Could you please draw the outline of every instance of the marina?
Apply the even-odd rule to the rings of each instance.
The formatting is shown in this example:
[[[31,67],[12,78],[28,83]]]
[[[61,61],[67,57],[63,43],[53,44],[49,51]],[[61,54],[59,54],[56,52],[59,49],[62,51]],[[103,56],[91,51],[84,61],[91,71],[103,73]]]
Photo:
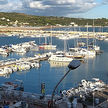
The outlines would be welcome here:
[[[46,49],[39,49],[40,41],[40,37],[24,37],[20,38],[19,36],[5,36],[3,35],[0,37],[1,41],[1,48],[8,46],[10,46],[6,48],[9,48],[8,56],[0,56],[1,61],[0,62],[0,73],[6,72],[6,74],[9,73],[9,75],[1,75],[0,80],[2,85],[5,81],[12,81],[16,79],[24,81],[23,82],[24,88],[24,92],[21,92],[12,90],[11,94],[9,94],[9,92],[4,91],[3,94],[1,93],[3,97],[1,101],[2,104],[5,99],[7,103],[9,100],[5,98],[8,94],[10,100],[11,99],[13,98],[11,96],[13,92],[13,94],[14,100],[18,103],[21,105],[21,103],[25,102],[27,106],[31,107],[32,104],[32,108],[39,107],[43,107],[42,105],[47,108],[49,104],[48,104],[51,99],[51,94],[55,84],[58,82],[61,77],[62,76],[66,73],[69,62],[75,59],[82,60],[85,62],[80,64],[82,65],[77,69],[71,72],[69,76],[67,76],[58,88],[56,92],[56,93],[58,97],[55,96],[54,100],[56,100],[55,105],[59,108],[64,107],[61,105],[63,105],[67,108],[71,103],[71,107],[73,105],[71,101],[70,103],[66,100],[72,96],[75,97],[74,101],[76,102],[76,96],[79,100],[80,95],[79,94],[80,91],[82,96],[86,94],[88,95],[90,92],[92,95],[93,87],[95,86],[95,90],[101,90],[101,93],[96,91],[95,94],[95,101],[99,99],[100,99],[99,103],[98,104],[94,103],[95,107],[98,108],[101,103],[106,102],[105,106],[106,104],[107,106],[107,95],[103,94],[106,93],[107,89],[107,62],[103,62],[103,61],[107,61],[107,57],[108,51],[107,47],[106,47],[108,43],[104,40],[100,40],[96,39],[96,43],[99,48],[99,49],[95,46],[99,51],[102,49],[103,53],[98,55],[96,54],[97,52],[95,48],[93,50],[92,43],[91,46],[88,45],[88,48],[80,49],[80,47],[72,47],[77,45],[83,46],[87,45],[87,37],[80,40],[78,36],[79,43],[77,44],[77,38],[73,38],[66,40],[68,45],[66,46],[65,41],[56,37],[52,35],[52,45],[57,45],[56,50]],[[77,88],[77,87],[82,79],[85,79],[84,81],[88,84],[85,80],[90,80],[95,77],[96,77],[100,79],[104,82],[104,85],[102,85],[102,88],[106,87],[105,89],[101,89],[92,84],[92,82],[89,83],[93,86],[89,88],[85,86],[85,89],[81,88]],[[88,54],[87,50],[91,51],[95,52],[93,57],[88,57],[82,53],[81,52],[83,50]],[[42,98],[41,88],[41,85],[44,81],[45,85],[45,96],[46,97]],[[73,96],[73,94],[64,95],[69,92],[71,87],[76,89],[74,89],[70,93],[74,92],[74,96]],[[17,52],[17,48],[22,49],[20,48],[24,49],[23,56],[22,54],[21,56],[22,52]],[[94,40],[91,38],[88,39],[88,44],[90,43]],[[42,44],[43,43],[45,42],[44,38],[46,37],[41,37]],[[61,98],[60,90],[61,91],[62,91],[64,97]],[[89,105],[89,104],[83,101],[83,104],[84,105]],[[78,105],[82,106],[82,103],[78,102]],[[7,44],[5,40],[9,40]],[[12,100],[11,101],[12,105],[14,101]],[[55,57],[52,60],[51,57]],[[100,98],[100,96],[102,98],[102,102]],[[92,103],[90,105],[93,105],[93,101]],[[63,91],[65,90],[66,92]]]
[[[108,0],[43,0],[0,0],[0,108],[108,108],[108,11]]]

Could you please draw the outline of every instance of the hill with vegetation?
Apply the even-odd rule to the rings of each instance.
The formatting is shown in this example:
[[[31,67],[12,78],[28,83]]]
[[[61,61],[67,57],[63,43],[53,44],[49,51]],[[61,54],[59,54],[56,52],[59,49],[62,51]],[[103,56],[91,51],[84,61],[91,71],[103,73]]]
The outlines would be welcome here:
[[[0,12],[0,26],[38,26],[53,25],[67,25],[65,26],[72,25],[77,25],[82,26],[87,25],[88,22],[88,25],[93,25],[93,19],[77,18],[60,17],[48,16],[39,16],[29,15],[22,13],[8,13]],[[94,25],[97,26],[108,26],[108,19],[104,18],[97,18],[99,19],[94,19]]]

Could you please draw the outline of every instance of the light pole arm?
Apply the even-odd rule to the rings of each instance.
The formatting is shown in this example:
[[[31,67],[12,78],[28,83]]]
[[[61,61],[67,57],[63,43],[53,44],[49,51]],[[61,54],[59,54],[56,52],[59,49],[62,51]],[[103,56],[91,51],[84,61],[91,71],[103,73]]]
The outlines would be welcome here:
[[[60,80],[56,85],[54,88],[53,93],[52,91],[51,103],[51,107],[53,108],[53,100],[54,94],[58,86],[61,82],[71,70],[70,68],[66,73]]]
[[[49,107],[53,108],[53,100],[54,94],[56,90],[56,89],[61,82],[71,70],[73,70],[79,67],[81,63],[79,60],[73,60],[69,63],[68,67],[69,69],[65,74],[56,85],[53,90],[51,98],[51,106]]]

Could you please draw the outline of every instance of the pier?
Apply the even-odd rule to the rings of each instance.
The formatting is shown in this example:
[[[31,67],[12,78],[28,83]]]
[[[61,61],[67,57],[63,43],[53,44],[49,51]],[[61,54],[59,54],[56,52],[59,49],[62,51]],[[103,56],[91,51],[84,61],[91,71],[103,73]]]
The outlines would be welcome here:
[[[47,60],[48,58],[48,56],[44,55],[38,55],[35,57],[21,58],[18,60],[14,60],[10,61],[12,60],[8,61],[8,60],[3,62],[2,60],[0,63],[0,75],[3,76],[1,75],[11,74],[13,72],[25,70],[27,70],[31,68],[39,68],[40,66],[40,61]]]
[[[32,62],[41,61],[48,60],[48,57],[38,57],[40,58],[34,57],[29,57],[27,58],[22,58],[18,60],[9,62],[5,62],[5,64],[0,64],[0,68],[8,67],[13,65],[17,65],[16,64],[24,61],[27,62]]]
[[[45,29],[49,28],[50,30],[50,27],[2,27],[4,28],[0,28],[0,34],[2,34],[10,36],[18,35],[22,37],[28,37],[26,36],[33,37],[38,37],[42,35],[49,36],[51,36],[52,33],[52,36],[61,37],[63,35],[72,35],[70,36],[76,35],[80,35],[80,38],[96,38],[96,36],[103,36],[108,37],[108,32],[97,32],[93,33],[95,32],[90,32],[76,31],[65,31],[67,30],[61,31],[46,30]]]

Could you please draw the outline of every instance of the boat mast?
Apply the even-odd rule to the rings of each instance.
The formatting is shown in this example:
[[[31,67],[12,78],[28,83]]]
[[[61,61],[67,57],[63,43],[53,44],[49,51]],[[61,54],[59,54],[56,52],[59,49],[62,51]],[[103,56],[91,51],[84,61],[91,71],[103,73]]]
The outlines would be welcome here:
[[[95,29],[94,22],[94,18],[93,20],[93,46],[97,45],[96,44],[95,33]]]
[[[76,47],[77,43],[76,44],[76,39],[74,37],[74,47]],[[74,25],[73,32],[74,30],[74,36],[75,34],[75,27]]]
[[[67,48],[66,44],[66,40],[64,38],[64,52],[66,52]]]
[[[45,44],[47,44],[47,37],[45,35]]]
[[[64,51],[65,53],[67,49],[66,44],[67,46],[66,42],[66,39],[64,39]],[[67,33],[64,34],[67,35]],[[67,30],[66,32],[68,32]]]
[[[76,47],[78,47],[78,36],[76,39]],[[78,33],[77,27],[76,30]],[[76,33],[76,35],[77,35],[77,34]]]
[[[88,37],[89,36],[88,29],[88,22],[87,25],[87,51],[88,49]]]
[[[52,24],[51,27],[51,40],[50,44],[52,45]]]
[[[80,32],[81,32],[80,28],[80,24],[78,27],[78,34],[80,37]],[[78,41],[79,38],[77,36],[77,47],[79,47],[79,39]]]

